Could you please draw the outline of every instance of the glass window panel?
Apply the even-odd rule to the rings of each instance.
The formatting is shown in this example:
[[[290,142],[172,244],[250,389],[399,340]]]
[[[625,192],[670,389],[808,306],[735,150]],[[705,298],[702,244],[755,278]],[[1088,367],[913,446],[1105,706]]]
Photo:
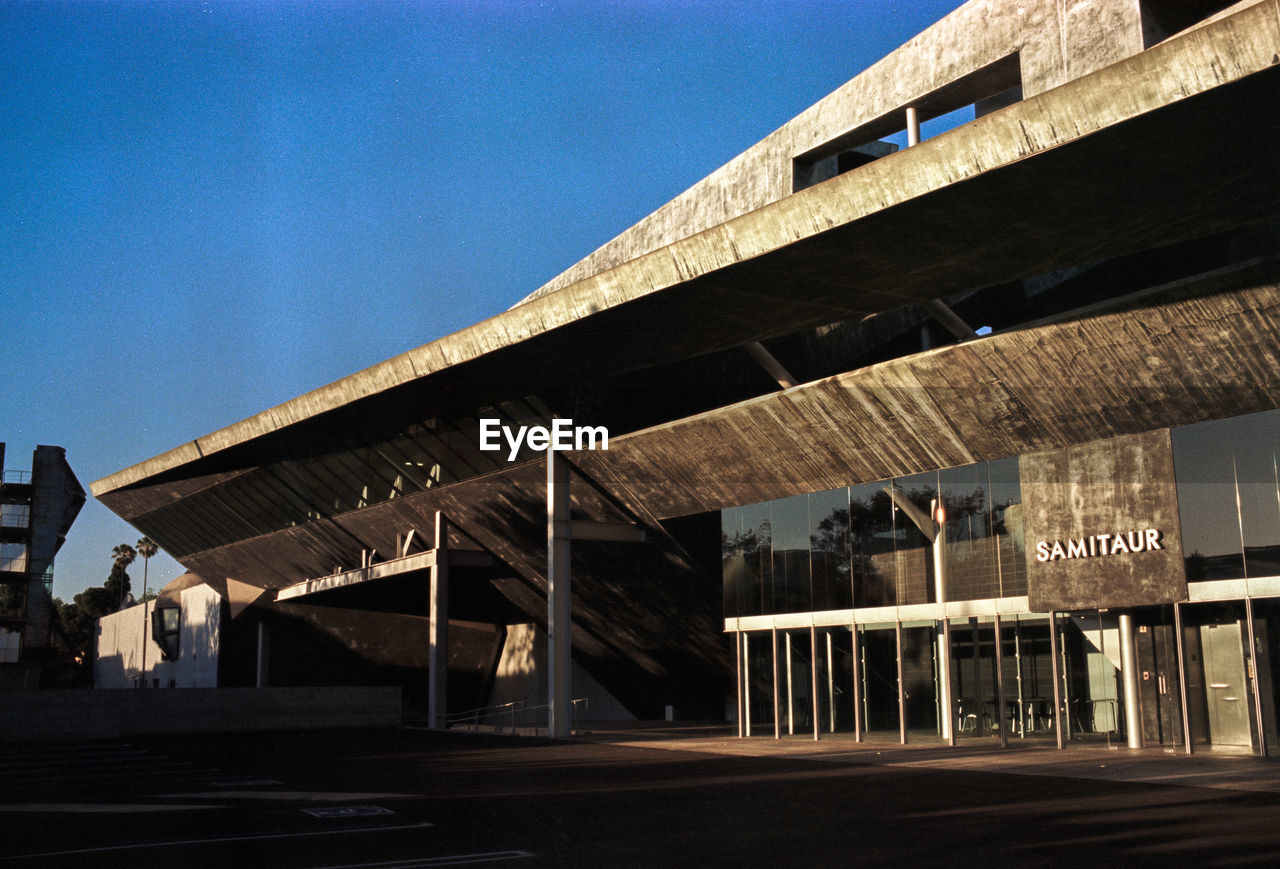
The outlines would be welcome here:
[[[946,574],[947,596],[949,600],[969,600],[994,598],[1000,595],[1000,581],[991,532],[991,520],[987,494],[988,484],[986,462],[940,471],[939,479],[946,516]]]
[[[849,522],[850,565],[855,607],[871,607],[892,605],[897,602],[894,559],[894,509],[883,482],[879,482],[850,487]]]
[[[812,598],[810,586],[808,495],[799,495],[772,502],[772,540],[775,612],[801,612],[810,610]]]
[[[892,625],[858,625],[859,674],[861,682],[862,719],[869,737],[898,739],[900,716],[897,641],[896,628]]]
[[[25,572],[27,568],[27,554],[26,545],[22,543],[0,543],[0,572]]]
[[[26,588],[24,583],[0,583],[0,617],[13,619],[22,618],[25,614],[25,608]]]
[[[1242,524],[1246,575],[1250,577],[1280,576],[1280,486],[1277,479],[1277,447],[1280,440],[1280,410],[1235,418],[1231,421],[1234,435],[1235,464]]]
[[[817,695],[819,703],[819,728],[824,733],[847,732],[854,730],[852,635],[850,627],[836,626],[817,629]]]
[[[24,504],[0,504],[0,527],[25,528],[29,526],[29,506]]]
[[[897,600],[900,605],[927,603],[933,601],[935,594],[932,543],[916,523],[900,509],[895,508],[895,521]],[[938,487],[936,471],[893,480],[897,489],[926,517],[930,516],[932,502],[937,498]]]
[[[759,615],[773,613],[773,569],[771,539],[771,504],[765,503],[739,508],[741,519],[742,547],[746,571],[741,610],[741,615]]]
[[[1019,596],[1027,593],[1026,560],[1023,527],[1023,509],[1021,501],[1019,464],[1017,457],[990,461],[988,468],[992,533],[995,541],[995,555],[998,564],[1001,596]]]
[[[721,512],[722,536],[722,586],[725,618],[733,618],[743,614],[741,598],[746,584],[746,562],[743,554],[742,525],[740,510],[736,508],[730,508]]]
[[[852,587],[850,579],[849,534],[849,489],[841,488],[811,495],[809,499],[809,530],[813,599],[813,609],[818,610],[848,609],[853,606]]]
[[[772,635],[766,631],[739,635],[743,643],[743,656],[744,672],[743,676],[744,704],[746,710],[748,735],[773,736],[775,729],[774,706],[774,660]]]
[[[1241,578],[1243,574],[1243,559],[1233,457],[1231,419],[1173,428],[1171,432],[1175,475],[1186,570],[1188,581]]]
[[[21,631],[0,628],[0,663],[16,663],[19,659],[21,644]]]

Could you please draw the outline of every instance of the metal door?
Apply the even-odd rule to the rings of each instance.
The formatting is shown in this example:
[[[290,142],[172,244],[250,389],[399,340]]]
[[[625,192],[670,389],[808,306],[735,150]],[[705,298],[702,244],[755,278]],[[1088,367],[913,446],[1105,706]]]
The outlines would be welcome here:
[[[1252,732],[1248,696],[1249,687],[1245,671],[1240,622],[1229,622],[1221,624],[1208,624],[1200,627],[1204,671],[1205,675],[1209,738],[1211,744],[1252,746]]]

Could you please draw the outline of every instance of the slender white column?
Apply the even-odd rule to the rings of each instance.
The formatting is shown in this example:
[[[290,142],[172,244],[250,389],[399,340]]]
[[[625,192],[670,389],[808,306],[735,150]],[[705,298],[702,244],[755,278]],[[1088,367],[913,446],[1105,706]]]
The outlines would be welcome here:
[[[264,621],[258,621],[257,648],[256,687],[263,688],[268,686],[269,680],[268,628]]]
[[[547,452],[548,628],[548,683],[549,733],[554,738],[568,738],[571,734],[571,651],[570,628],[571,621],[570,596],[570,510],[568,465],[564,458],[549,448]]]
[[[908,141],[908,147],[916,145],[920,142],[920,126],[917,109],[913,107],[906,107],[906,129]]]
[[[448,602],[449,566],[448,533],[448,519],[438,510],[435,514],[435,530],[434,539],[435,563],[430,572],[429,653],[429,676],[428,717],[432,727],[443,729],[447,726]]]
[[[1126,717],[1127,745],[1131,748],[1142,748],[1144,744],[1139,691],[1138,665],[1133,632],[1133,622],[1131,614],[1120,614],[1119,619],[1119,627],[1121,650],[1122,676]]]
[[[944,509],[940,500],[933,503],[933,519],[936,530],[933,540],[932,553],[935,571],[935,601],[943,607],[943,621],[937,632],[938,687],[942,738],[954,745],[954,725],[955,711],[952,696],[952,686],[950,660],[950,640],[949,623],[946,617],[945,605],[947,598],[946,569],[946,530]]]

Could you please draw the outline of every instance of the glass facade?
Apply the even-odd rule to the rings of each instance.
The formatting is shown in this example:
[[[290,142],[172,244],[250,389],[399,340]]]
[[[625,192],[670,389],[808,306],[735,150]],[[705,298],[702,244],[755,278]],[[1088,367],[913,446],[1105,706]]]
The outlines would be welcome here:
[[[1005,459],[722,510],[722,545],[725,616],[732,617],[927,603],[934,602],[935,590],[931,540],[909,514],[928,516],[941,496],[946,518],[947,593],[950,600],[974,600],[1026,594],[1026,575],[1017,459]]]
[[[1280,410],[1168,429],[1189,597],[1182,602],[1052,613],[1007,612],[1009,598],[1028,594],[1019,460],[1009,458],[791,497],[722,511],[726,618],[773,617],[750,624],[777,628],[743,635],[751,724],[744,733],[820,738],[822,734],[851,732],[861,739],[909,742],[983,737],[1082,744],[1178,747],[1275,754],[1280,752]],[[936,604],[932,515],[939,502],[945,511],[946,601],[979,603],[966,607],[878,612],[869,608]],[[812,628],[795,628],[795,613],[823,614]]]
[[[1280,409],[1266,412],[1171,429],[1183,548],[1188,581],[1280,576],[1280,474],[1276,468],[1280,454]]]

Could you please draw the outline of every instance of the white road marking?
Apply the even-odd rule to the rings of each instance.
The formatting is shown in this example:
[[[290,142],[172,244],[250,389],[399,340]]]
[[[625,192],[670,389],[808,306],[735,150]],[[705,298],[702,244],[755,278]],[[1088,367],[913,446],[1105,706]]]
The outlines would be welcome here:
[[[22,804],[0,804],[0,812],[83,813],[137,813],[226,808],[226,806],[186,804],[167,805],[163,804],[87,804],[65,803],[26,803]]]
[[[530,858],[535,856],[533,853],[521,850],[512,850],[459,855],[370,863],[346,864],[322,867],[315,867],[315,869],[421,869],[421,867],[433,867],[470,864]]]
[[[361,801],[387,799],[412,799],[421,796],[413,794],[381,793],[356,793],[334,792],[220,790],[185,793],[167,793],[159,796],[170,798],[205,799],[229,799],[288,800],[341,802]]]
[[[158,848],[170,848],[188,845],[218,844],[232,842],[266,840],[312,837],[398,831],[429,828],[434,826],[426,821],[413,824],[290,833],[219,837],[195,839],[171,840],[55,851],[34,852],[6,857],[0,857],[0,862],[46,857]]]

